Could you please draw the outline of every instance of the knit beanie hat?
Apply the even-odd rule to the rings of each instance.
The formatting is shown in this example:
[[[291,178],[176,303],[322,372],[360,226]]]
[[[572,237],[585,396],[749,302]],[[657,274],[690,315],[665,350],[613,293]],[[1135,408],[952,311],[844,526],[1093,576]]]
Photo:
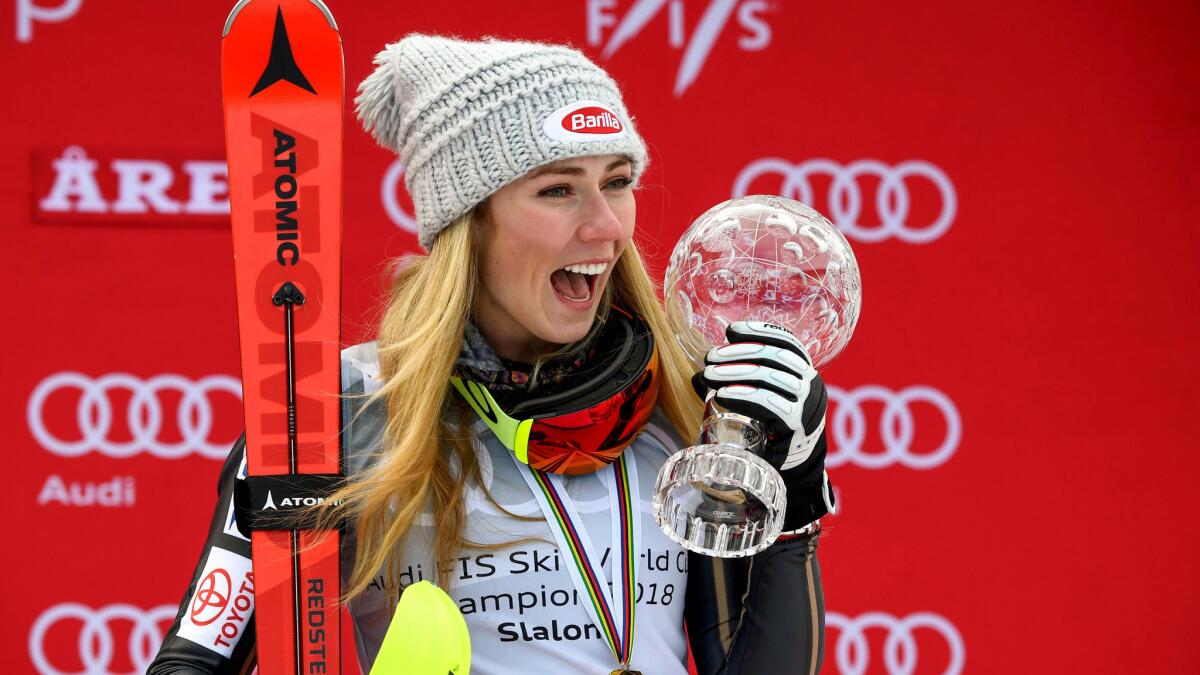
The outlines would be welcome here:
[[[635,185],[648,164],[646,148],[626,110],[618,86],[608,74],[575,49],[560,45],[496,40],[467,41],[441,36],[412,34],[385,47],[375,58],[376,69],[360,84],[355,102],[359,119],[381,145],[398,153],[405,167],[406,186],[414,202],[421,246],[428,251],[441,230],[512,180],[544,164],[571,157],[613,154],[625,155],[632,163],[632,179]]]

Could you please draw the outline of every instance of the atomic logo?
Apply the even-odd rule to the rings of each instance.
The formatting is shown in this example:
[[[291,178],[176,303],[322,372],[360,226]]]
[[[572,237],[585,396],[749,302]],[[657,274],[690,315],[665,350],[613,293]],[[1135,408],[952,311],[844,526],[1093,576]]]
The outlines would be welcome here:
[[[279,81],[286,81],[311,93],[316,94],[315,90],[301,71],[294,58],[283,17],[281,7],[277,7],[277,11],[271,48],[268,63],[250,95],[252,97]]]

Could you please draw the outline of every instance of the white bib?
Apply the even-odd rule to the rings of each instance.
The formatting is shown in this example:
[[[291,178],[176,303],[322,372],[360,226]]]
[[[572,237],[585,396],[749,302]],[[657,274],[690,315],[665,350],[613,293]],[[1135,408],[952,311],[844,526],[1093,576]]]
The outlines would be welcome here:
[[[481,421],[474,426],[476,452],[483,481],[497,502],[513,513],[537,519],[526,523],[499,512],[475,485],[468,488],[466,539],[483,544],[508,543],[495,551],[464,551],[451,564],[454,576],[447,591],[464,614],[471,637],[473,675],[533,675],[567,673],[607,675],[617,666],[612,652],[582,603],[587,601],[574,586],[569,572],[570,552],[561,552],[532,492],[507,450]],[[687,652],[683,617],[688,553],[664,535],[652,516],[652,492],[658,469],[670,454],[678,451],[678,442],[661,412],[657,413],[626,451],[631,471],[636,469],[640,500],[641,544],[637,562],[636,622],[631,668],[656,675],[687,675]],[[605,472],[563,478],[562,484],[602,562],[606,579],[613,580],[612,524]],[[375,584],[350,605],[360,662],[368,671],[392,619],[387,598],[395,593],[379,576]],[[427,512],[416,521],[403,546],[403,583],[437,579],[432,553],[433,519]],[[365,391],[373,391],[373,345],[363,345],[343,352],[344,382],[366,379]],[[355,537],[351,531],[344,540],[343,575],[349,575]],[[526,537],[541,540],[512,543]]]

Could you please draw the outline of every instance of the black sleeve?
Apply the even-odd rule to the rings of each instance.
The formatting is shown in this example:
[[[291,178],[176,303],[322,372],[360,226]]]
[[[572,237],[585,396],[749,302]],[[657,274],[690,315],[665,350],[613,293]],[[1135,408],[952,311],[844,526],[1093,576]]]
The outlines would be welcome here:
[[[812,675],[819,672],[824,653],[824,607],[817,554],[818,534],[780,541],[756,555],[746,558],[724,559],[690,552],[685,607],[685,617],[689,640],[699,675],[755,675],[777,673]]]
[[[244,456],[245,440],[243,435],[234,445],[220,472],[217,500],[207,537],[176,617],[156,657],[147,670],[147,675],[161,675],[185,673],[206,673],[241,674],[250,672],[255,662],[255,629],[252,613],[247,619],[228,658],[217,652],[178,635],[181,623],[191,609],[193,595],[211,552],[215,549],[222,549],[249,559],[251,555],[251,543],[237,535],[232,513],[234,488]]]

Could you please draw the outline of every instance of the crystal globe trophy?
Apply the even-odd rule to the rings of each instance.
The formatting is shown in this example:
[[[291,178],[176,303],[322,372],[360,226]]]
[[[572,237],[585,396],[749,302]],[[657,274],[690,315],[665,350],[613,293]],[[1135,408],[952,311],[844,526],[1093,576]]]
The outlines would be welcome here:
[[[798,337],[818,369],[833,360],[848,343],[858,319],[861,303],[861,279],[851,246],[837,228],[814,209],[794,200],[770,195],[751,195],[722,202],[699,217],[677,241],[665,274],[664,293],[669,320],[686,352],[698,370],[710,348],[725,343],[725,327],[736,321],[763,321],[783,327]],[[755,554],[773,543],[781,531],[786,507],[786,488],[777,470],[761,457],[765,438],[760,424],[751,418],[722,409],[708,393],[699,443],[670,457],[660,471],[655,485],[654,515],[667,536],[689,550],[717,557],[738,557]]]

